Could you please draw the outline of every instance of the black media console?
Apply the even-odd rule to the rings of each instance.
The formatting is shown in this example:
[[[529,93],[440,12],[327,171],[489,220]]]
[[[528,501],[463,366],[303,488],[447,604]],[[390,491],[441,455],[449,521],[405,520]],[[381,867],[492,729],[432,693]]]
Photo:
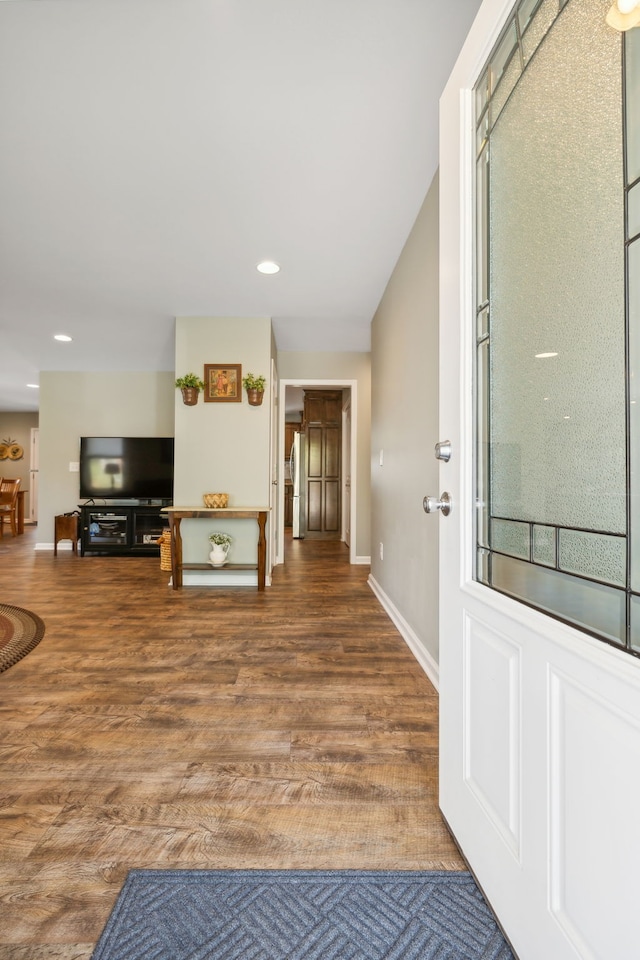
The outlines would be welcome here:
[[[149,504],[111,501],[104,504],[80,505],[81,555],[87,554],[159,556],[160,549],[156,542],[168,526],[167,516],[161,512],[166,502],[160,501]]]

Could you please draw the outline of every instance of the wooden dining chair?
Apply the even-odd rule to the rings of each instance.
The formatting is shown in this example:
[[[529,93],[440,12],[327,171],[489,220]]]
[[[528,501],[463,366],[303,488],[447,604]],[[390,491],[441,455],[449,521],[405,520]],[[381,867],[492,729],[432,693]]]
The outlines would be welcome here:
[[[4,520],[7,516],[10,522],[12,535],[17,537],[17,512],[18,494],[21,482],[20,479],[0,479],[0,539],[3,538],[4,526]]]

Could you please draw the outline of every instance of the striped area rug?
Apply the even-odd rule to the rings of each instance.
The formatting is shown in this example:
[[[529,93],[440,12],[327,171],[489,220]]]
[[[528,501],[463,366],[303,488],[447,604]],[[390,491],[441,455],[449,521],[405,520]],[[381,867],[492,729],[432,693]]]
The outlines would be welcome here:
[[[16,663],[37,646],[44,635],[45,629],[43,621],[36,615],[22,608],[0,603],[0,673]]]
[[[287,871],[132,870],[127,879],[91,960],[268,960],[408,960],[514,960],[512,954],[470,873],[464,872]]]

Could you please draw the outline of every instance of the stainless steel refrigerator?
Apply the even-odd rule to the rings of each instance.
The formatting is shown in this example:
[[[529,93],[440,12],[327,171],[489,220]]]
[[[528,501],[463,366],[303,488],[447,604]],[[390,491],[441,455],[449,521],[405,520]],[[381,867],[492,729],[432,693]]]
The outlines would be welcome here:
[[[305,434],[301,432],[295,432],[290,455],[290,470],[293,489],[293,538],[303,539],[305,535],[306,523],[305,524],[306,510],[305,489],[306,485],[305,470]]]

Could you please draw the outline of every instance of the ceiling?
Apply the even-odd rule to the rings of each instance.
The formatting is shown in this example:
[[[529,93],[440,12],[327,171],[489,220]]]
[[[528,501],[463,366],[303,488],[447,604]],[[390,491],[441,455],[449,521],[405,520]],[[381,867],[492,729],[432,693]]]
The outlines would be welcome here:
[[[0,411],[37,411],[39,371],[173,370],[175,316],[272,317],[279,350],[369,350],[371,321],[437,167],[438,99],[479,4],[477,0],[219,0],[0,0]],[[267,257],[282,265],[277,276],[259,275],[255,265]],[[69,334],[72,343],[55,342],[55,333]]]

